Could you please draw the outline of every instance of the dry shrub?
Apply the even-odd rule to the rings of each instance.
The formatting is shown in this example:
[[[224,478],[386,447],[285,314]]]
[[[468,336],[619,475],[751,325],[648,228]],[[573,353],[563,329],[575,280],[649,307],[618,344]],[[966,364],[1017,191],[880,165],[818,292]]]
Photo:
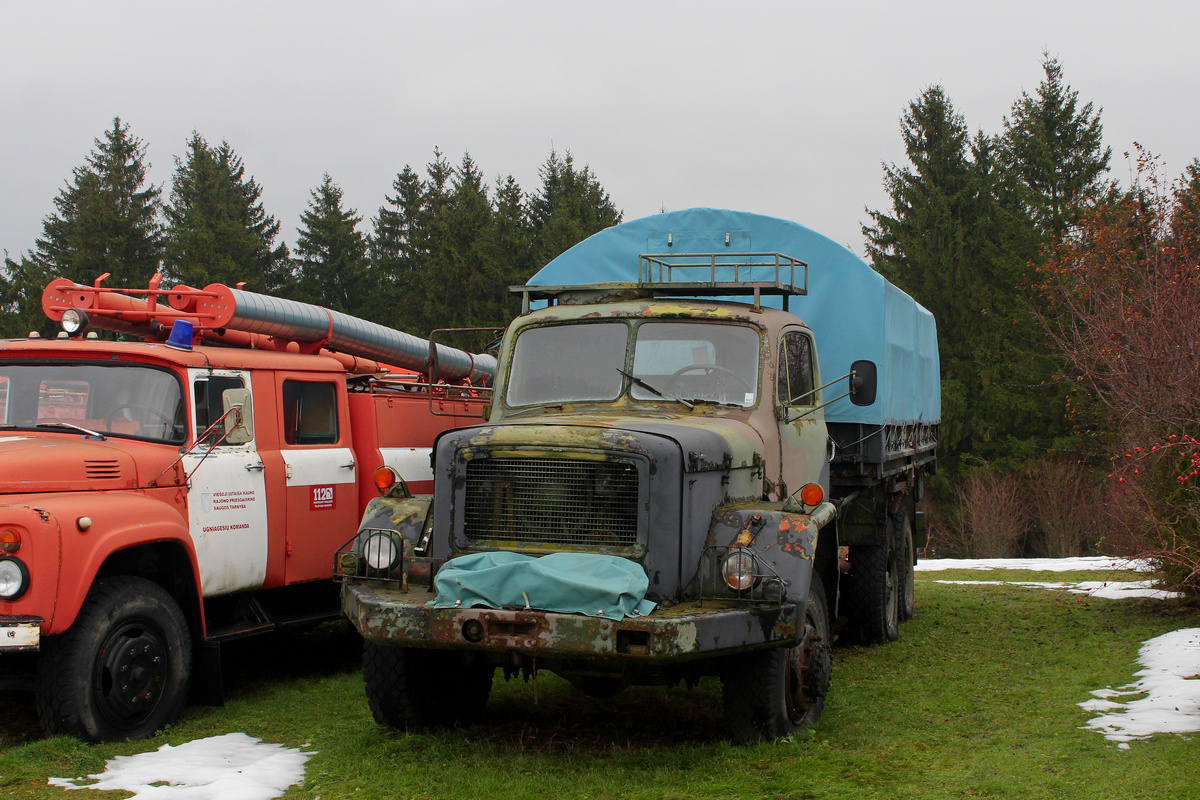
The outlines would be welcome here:
[[[1103,488],[1094,475],[1080,465],[1051,460],[1043,460],[1031,466],[1028,471],[1028,486],[1033,505],[1034,526],[1036,530],[1031,543],[1033,552],[1042,557],[1059,558],[1080,556],[1094,548],[1102,533],[1105,523],[1101,508]]]
[[[1190,436],[1173,434],[1145,447],[1133,446],[1114,466],[1106,502],[1106,511],[1110,521],[1108,540],[1116,555],[1151,560],[1157,567],[1157,574],[1165,588],[1183,592],[1194,601],[1200,598],[1200,451],[1200,440]]]
[[[955,507],[956,524],[945,526],[939,542],[939,555],[969,558],[1003,558],[1020,554],[1024,538],[1029,530],[1032,517],[1032,509],[1023,489],[1023,482],[1020,476],[995,470],[990,467],[982,467],[972,470],[959,486]]]

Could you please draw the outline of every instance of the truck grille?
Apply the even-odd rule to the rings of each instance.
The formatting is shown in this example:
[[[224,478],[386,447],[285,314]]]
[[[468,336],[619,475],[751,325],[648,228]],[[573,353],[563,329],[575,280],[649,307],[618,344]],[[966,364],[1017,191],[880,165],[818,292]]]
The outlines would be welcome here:
[[[638,512],[638,473],[635,465],[627,462],[580,460],[564,458],[485,458],[468,462],[465,496],[464,533],[471,540],[497,540],[594,548],[628,548],[637,544]]]

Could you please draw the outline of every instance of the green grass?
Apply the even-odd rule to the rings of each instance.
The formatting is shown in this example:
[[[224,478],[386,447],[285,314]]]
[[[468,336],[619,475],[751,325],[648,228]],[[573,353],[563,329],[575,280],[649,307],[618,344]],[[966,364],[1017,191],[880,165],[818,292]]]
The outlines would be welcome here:
[[[737,748],[721,742],[719,685],[707,681],[696,689],[632,689],[610,701],[587,699],[553,676],[505,684],[499,676],[485,723],[465,731],[410,735],[376,727],[365,704],[354,641],[337,628],[226,649],[227,703],[224,708],[190,707],[180,723],[148,743],[88,746],[64,739],[30,740],[28,701],[15,694],[0,695],[0,743],[0,797],[62,797],[62,790],[45,785],[47,776],[74,777],[102,770],[105,759],[233,731],[319,752],[308,761],[305,785],[291,789],[286,798],[589,798],[1062,798],[1139,800],[1200,798],[1200,737],[1161,735],[1122,751],[1097,733],[1080,727],[1092,716],[1077,706],[1094,689],[1130,683],[1140,642],[1166,632],[1200,624],[1195,615],[1155,601],[1106,601],[1027,587],[941,585],[935,580],[1032,580],[1137,579],[1113,573],[918,573],[917,617],[903,626],[901,642],[878,648],[839,646],[835,653],[834,687],[816,729],[789,740]],[[70,800],[115,797],[114,793],[77,791]]]

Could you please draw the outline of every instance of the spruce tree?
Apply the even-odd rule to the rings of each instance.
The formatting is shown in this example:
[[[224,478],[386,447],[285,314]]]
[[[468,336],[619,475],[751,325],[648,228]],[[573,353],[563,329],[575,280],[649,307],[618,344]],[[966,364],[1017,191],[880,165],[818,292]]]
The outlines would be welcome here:
[[[355,316],[362,316],[366,313],[374,290],[367,262],[367,245],[365,237],[357,228],[361,218],[354,209],[343,209],[343,193],[326,172],[320,186],[312,190],[309,206],[302,215],[293,263],[297,299]]]
[[[539,265],[543,265],[570,247],[597,232],[620,222],[623,217],[588,166],[577,169],[570,151],[560,158],[553,150],[539,171],[542,182],[541,190],[529,200],[529,214],[534,236],[535,257]]]
[[[1042,65],[1046,76],[1033,97],[1025,93],[1013,104],[1010,115],[1004,119],[1004,131],[999,141],[999,154],[1004,167],[1016,177],[1022,188],[1022,202],[1046,240],[1065,232],[1074,221],[1073,207],[1082,201],[1096,198],[1106,191],[1103,177],[1108,170],[1111,148],[1102,147],[1101,110],[1094,110],[1091,101],[1079,107],[1078,92],[1064,82],[1061,64],[1044,52]]]
[[[213,148],[195,131],[189,141],[186,158],[177,158],[170,203],[164,208],[167,222],[164,272],[174,281],[198,287],[214,282],[234,286],[243,280],[249,290],[279,295],[285,290],[288,276],[286,244],[274,244],[281,225],[266,213],[261,202],[262,189],[252,177],[247,178],[242,160],[225,141]]]
[[[885,186],[892,201],[891,212],[869,211],[874,224],[863,228],[869,256],[876,270],[931,310],[938,323],[942,379],[941,455],[950,475],[968,454],[988,461],[1012,454],[1014,438],[1026,438],[1033,433],[1020,425],[1017,398],[1030,380],[1024,373],[1026,365],[1015,350],[1016,337],[1031,319],[1019,290],[1013,282],[1030,250],[1012,250],[1025,224],[993,159],[994,143],[981,133],[972,142],[964,119],[956,112],[941,86],[933,86],[910,105],[900,125],[910,166],[885,166]]]
[[[43,219],[43,231],[29,257],[44,274],[90,284],[103,273],[111,273],[107,286],[144,288],[159,269],[163,251],[163,230],[160,218],[161,188],[146,184],[146,145],[130,133],[130,126],[115,118],[111,129],[99,139],[84,165],[75,169],[71,180],[54,201],[56,212]]]
[[[425,237],[424,184],[416,173],[407,164],[393,181],[394,196],[385,195],[385,205],[381,206],[373,222],[373,232],[368,241],[370,267],[377,289],[374,301],[369,307],[367,316],[374,321],[403,330],[412,330],[418,321],[413,305],[419,291],[419,272],[426,252]]]

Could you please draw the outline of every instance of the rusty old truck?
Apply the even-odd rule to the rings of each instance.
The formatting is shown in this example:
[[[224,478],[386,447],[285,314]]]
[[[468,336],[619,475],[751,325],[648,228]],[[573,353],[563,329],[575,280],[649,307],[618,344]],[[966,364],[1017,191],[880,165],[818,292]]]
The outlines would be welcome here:
[[[716,209],[689,209],[623,223],[593,236],[554,259],[518,291],[525,308],[505,332],[486,424],[442,433],[434,445],[434,495],[413,497],[399,480],[367,508],[360,530],[336,557],[344,612],[365,638],[364,675],[370,708],[378,722],[400,728],[467,724],[482,713],[497,668],[509,677],[551,670],[591,695],[607,696],[633,684],[695,684],[703,675],[720,677],[727,734],[736,741],[787,736],[818,718],[831,682],[834,630],[877,644],[896,638],[913,605],[913,567],[924,528],[916,505],[934,468],[940,406],[936,331],[933,316],[847,250],[799,224],[764,216]]]

